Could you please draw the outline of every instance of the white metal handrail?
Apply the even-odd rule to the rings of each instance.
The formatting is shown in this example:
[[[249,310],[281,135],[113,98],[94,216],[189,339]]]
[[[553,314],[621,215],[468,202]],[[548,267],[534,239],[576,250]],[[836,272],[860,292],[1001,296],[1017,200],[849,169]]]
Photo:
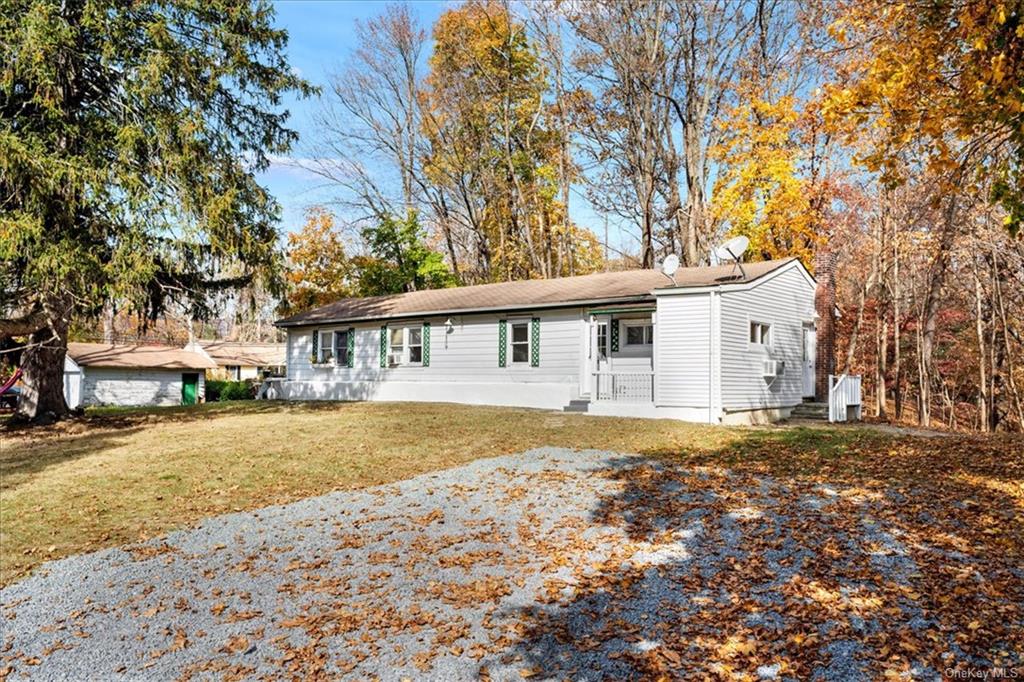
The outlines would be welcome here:
[[[843,374],[838,376],[829,375],[829,394],[828,398],[829,422],[847,422],[851,417],[850,408],[854,408],[852,418],[856,420],[861,420],[861,376]]]
[[[593,399],[597,401],[618,402],[634,402],[638,403],[653,402],[654,398],[654,371],[635,371],[633,372],[593,372]]]

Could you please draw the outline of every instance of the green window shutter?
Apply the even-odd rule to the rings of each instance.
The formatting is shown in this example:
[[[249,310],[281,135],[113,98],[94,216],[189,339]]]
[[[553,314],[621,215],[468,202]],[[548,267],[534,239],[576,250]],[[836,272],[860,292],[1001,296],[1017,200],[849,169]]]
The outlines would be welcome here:
[[[498,367],[507,367],[507,320],[501,319],[503,320],[499,320],[498,337]]]
[[[619,352],[619,342],[620,329],[619,320],[613,319],[610,320],[611,332],[611,352]]]
[[[354,367],[355,341],[355,328],[349,327],[347,335],[347,353],[348,359],[347,365],[350,369]]]
[[[382,325],[380,329],[380,358],[379,362],[381,368],[387,368],[387,351],[388,347],[387,330],[387,325]]]
[[[536,367],[540,366],[540,318],[534,317],[531,321],[531,337],[530,341],[531,347],[531,366]]]
[[[313,329],[311,362],[315,363],[319,361],[319,329]]]
[[[424,322],[422,328],[422,366],[427,367],[430,363],[430,322]]]

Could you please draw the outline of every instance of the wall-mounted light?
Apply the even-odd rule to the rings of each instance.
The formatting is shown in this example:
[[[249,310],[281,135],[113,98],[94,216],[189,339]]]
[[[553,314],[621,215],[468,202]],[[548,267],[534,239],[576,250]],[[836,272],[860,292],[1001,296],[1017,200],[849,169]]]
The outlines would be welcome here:
[[[449,317],[445,322],[446,333],[452,333],[454,329],[454,325],[452,319]]]

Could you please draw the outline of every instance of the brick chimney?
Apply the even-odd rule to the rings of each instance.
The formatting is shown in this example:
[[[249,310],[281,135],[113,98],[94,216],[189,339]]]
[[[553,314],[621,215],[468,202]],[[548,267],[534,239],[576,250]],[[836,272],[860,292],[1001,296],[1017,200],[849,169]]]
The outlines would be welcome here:
[[[835,356],[836,326],[835,310],[836,304],[835,269],[838,254],[820,250],[815,259],[815,277],[818,284],[815,295],[815,308],[818,318],[816,324],[816,361],[815,400],[823,402],[828,400],[829,388],[829,375],[836,372]]]

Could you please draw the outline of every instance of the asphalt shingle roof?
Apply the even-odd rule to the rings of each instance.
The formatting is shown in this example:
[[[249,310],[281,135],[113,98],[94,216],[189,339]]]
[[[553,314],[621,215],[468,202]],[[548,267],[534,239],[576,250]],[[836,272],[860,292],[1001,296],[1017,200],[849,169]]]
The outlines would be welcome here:
[[[551,279],[539,279],[430,290],[363,298],[348,298],[279,320],[276,324],[283,327],[325,323],[337,323],[416,316],[523,309],[578,304],[630,303],[653,300],[653,289],[673,288],[672,282],[657,269],[612,272]],[[675,275],[675,287],[680,288],[739,283],[759,278],[794,260],[789,259],[744,263],[745,279],[733,264],[680,268]]]

